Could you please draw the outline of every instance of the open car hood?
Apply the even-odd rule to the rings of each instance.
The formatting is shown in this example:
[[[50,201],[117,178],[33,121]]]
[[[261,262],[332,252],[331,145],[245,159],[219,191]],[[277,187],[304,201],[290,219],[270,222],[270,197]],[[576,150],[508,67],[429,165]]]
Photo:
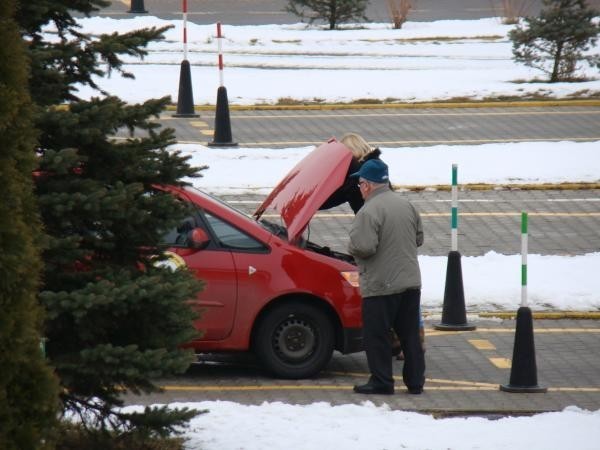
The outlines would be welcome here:
[[[301,160],[282,180],[259,207],[254,214],[257,220],[265,213],[280,215],[287,229],[289,242],[294,242],[298,240],[313,216],[334,191],[343,185],[352,159],[352,153],[347,147],[332,139],[327,143],[321,145]]]

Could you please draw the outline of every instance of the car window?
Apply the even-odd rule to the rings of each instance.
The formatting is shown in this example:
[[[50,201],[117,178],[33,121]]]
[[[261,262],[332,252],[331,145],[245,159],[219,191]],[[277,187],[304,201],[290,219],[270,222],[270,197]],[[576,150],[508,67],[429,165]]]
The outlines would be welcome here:
[[[198,226],[196,220],[194,216],[188,216],[177,226],[168,231],[162,238],[162,243],[169,246],[178,247],[188,247],[189,232],[193,229]]]
[[[260,242],[221,219],[205,211],[204,216],[210,227],[222,246],[231,249],[254,251],[264,251],[268,249]]]

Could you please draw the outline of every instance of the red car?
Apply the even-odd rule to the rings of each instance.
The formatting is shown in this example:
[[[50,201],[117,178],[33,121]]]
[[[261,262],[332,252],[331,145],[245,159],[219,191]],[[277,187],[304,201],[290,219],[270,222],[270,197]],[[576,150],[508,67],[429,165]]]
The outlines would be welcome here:
[[[361,299],[358,287],[358,273],[352,257],[313,243],[303,237],[311,219],[320,206],[344,181],[352,157],[350,149],[334,141],[320,146],[304,158],[279,184],[256,211],[253,217],[249,217],[210,195],[191,188],[167,188],[171,193],[194,206],[194,213],[166,239],[175,258],[184,263],[206,284],[196,301],[202,315],[195,325],[202,333],[202,337],[186,345],[198,352],[254,351],[261,361],[274,375],[284,378],[304,378],[316,374],[328,363],[334,349],[344,353],[362,351]]]

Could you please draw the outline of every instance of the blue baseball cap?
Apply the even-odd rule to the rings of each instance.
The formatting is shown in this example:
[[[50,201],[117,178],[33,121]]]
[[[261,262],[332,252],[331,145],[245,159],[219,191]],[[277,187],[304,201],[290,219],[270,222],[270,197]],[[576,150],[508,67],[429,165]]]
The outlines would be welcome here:
[[[366,161],[357,172],[351,174],[350,177],[358,177],[362,178],[371,182],[383,184],[389,182],[388,167],[382,160],[376,159],[372,159]]]

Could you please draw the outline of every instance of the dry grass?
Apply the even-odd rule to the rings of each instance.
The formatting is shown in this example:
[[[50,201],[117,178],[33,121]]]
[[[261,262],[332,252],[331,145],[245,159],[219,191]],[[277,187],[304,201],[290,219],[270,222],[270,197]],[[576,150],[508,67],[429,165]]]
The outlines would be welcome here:
[[[416,3],[416,0],[386,0],[389,15],[392,20],[395,29],[401,29],[403,24],[405,23],[408,17],[410,10],[414,7],[414,3]]]
[[[514,24],[518,23],[520,18],[528,15],[535,0],[491,0],[493,8],[499,16],[503,17],[503,24]]]

